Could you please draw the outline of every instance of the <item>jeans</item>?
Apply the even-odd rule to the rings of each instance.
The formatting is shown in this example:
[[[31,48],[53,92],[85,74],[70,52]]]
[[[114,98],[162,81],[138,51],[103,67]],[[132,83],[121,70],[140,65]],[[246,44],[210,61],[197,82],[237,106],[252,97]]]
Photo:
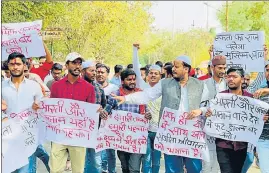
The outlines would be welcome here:
[[[28,158],[29,162],[28,164],[12,172],[13,173],[35,173],[32,171],[36,171],[36,164],[33,164],[33,161],[35,157],[34,153],[33,155],[32,155]]]
[[[184,164],[185,164],[187,171],[187,172],[192,173],[200,173],[200,172],[202,169],[202,163],[200,159],[196,159],[183,157],[179,156],[171,155],[164,154],[165,164],[165,173],[184,173],[183,166],[184,168]]]
[[[268,166],[269,162],[269,140],[265,140],[259,139],[258,144],[256,148],[258,154],[260,170],[261,170],[261,173],[269,173],[269,164]]]
[[[202,173],[219,173],[220,171],[219,164],[217,160],[217,156],[216,149],[214,150],[209,150],[210,160],[210,162],[207,162],[203,160],[202,163]]]
[[[101,152],[95,153],[95,150],[91,148],[88,148],[86,151],[85,165],[84,172],[85,173],[100,173],[102,172],[101,165],[102,160],[101,157]]]
[[[249,153],[248,151],[246,158],[246,159],[243,166],[241,173],[247,173],[248,170],[251,166],[254,160],[254,153]]]
[[[216,146],[217,156],[221,171],[221,173],[241,173],[244,163],[246,159],[247,153],[247,148],[240,150],[235,151],[232,149],[223,148]]]
[[[42,145],[39,145],[36,150],[34,154],[35,158],[34,156],[29,162],[29,166],[30,164],[29,169],[30,169],[29,172],[34,173],[36,173],[36,157],[37,157],[42,161],[46,168],[48,172],[50,172],[49,163],[49,156],[45,149]]]
[[[108,169],[108,173],[116,173],[116,161],[115,150],[113,149],[107,149],[106,152],[107,157]]]
[[[143,173],[159,173],[160,165],[161,152],[157,150],[154,149],[154,141],[156,134],[156,132],[152,132],[150,131],[148,132],[147,147],[147,151],[145,155],[143,157]]]
[[[103,172],[107,172],[108,167],[108,163],[106,150],[102,150],[104,151],[101,151],[102,166],[102,170]]]
[[[143,154],[130,153],[122,151],[117,151],[118,156],[121,163],[122,173],[140,173],[140,168]]]

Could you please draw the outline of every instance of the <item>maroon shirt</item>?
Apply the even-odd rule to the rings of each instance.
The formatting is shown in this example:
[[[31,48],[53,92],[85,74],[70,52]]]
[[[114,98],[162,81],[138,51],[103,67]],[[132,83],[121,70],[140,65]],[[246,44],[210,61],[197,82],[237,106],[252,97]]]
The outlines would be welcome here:
[[[58,81],[53,83],[51,89],[51,93],[50,98],[63,98],[81,101],[91,103],[95,103],[95,91],[93,85],[80,78],[74,83],[72,84],[68,81],[67,76],[62,79]]]
[[[216,144],[218,147],[232,149],[235,151],[240,150],[246,148],[247,148],[247,142],[240,142],[230,141],[218,138],[216,138]],[[243,90],[242,96],[245,96],[253,98],[253,95],[252,94],[247,92],[248,91]],[[229,90],[224,90],[226,91],[219,92],[222,93],[230,93]]]

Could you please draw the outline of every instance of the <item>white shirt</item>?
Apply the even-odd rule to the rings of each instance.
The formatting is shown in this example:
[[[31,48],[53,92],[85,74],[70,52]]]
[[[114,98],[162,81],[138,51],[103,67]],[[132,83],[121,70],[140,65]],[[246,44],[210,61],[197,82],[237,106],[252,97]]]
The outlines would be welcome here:
[[[18,90],[16,88],[14,84],[13,84],[11,80],[4,81],[2,84],[2,99],[4,99],[5,100],[7,104],[7,108],[6,113],[9,114],[14,112],[18,113],[32,107],[32,105],[36,99],[37,103],[43,96],[43,94],[40,86],[37,82],[24,78],[24,79],[20,84]]]
[[[225,79],[221,78],[220,82],[218,84],[212,77],[213,82],[215,83],[216,91],[217,93],[221,92],[225,90],[227,90],[227,85]]]
[[[147,88],[142,91],[127,95],[125,97],[126,102],[136,104],[147,104],[151,101],[155,100],[161,96],[162,96],[162,88],[161,81],[154,86],[155,87]],[[188,93],[187,88],[183,87],[181,87],[181,96],[180,109],[187,112],[191,111],[188,107],[188,96],[187,98]],[[205,84],[204,83],[204,88],[203,90],[201,102],[206,101],[208,97],[208,92],[209,92]],[[200,108],[202,111],[204,115],[207,110],[207,108],[201,107],[203,108]]]
[[[116,85],[111,83],[109,83],[108,86],[107,85],[104,89],[103,87],[104,91],[104,92],[106,96],[111,94],[113,92],[118,90],[120,88]]]
[[[54,79],[52,75],[51,74],[50,72],[44,79],[44,84],[47,85],[47,82]]]

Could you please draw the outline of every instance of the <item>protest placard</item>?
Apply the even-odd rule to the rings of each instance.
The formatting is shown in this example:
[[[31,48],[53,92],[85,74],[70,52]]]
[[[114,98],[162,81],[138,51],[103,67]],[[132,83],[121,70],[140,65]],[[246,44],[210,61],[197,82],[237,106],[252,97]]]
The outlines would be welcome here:
[[[216,35],[214,43],[213,51],[213,55],[223,55],[227,57],[227,67],[235,66],[242,67],[245,71],[252,72],[263,72],[264,66],[264,50],[263,48],[265,36],[264,38],[264,32],[260,31],[248,31],[246,32],[227,32],[221,33]]]
[[[98,145],[96,148],[96,153],[105,149],[113,149],[126,152],[133,153],[137,153],[144,154],[146,153],[149,122],[143,115],[135,113],[123,111],[113,111],[111,115],[109,116],[107,120],[102,120],[101,125],[99,130],[98,141]]]
[[[33,111],[33,110],[29,108],[19,113],[13,113],[6,115],[8,118],[8,120],[2,123],[2,150],[3,168],[3,172],[9,173],[27,164],[28,164],[28,157],[31,156],[35,152],[38,145],[39,138],[38,125],[39,120],[38,118],[38,114]]]
[[[186,120],[188,114],[187,112],[183,112],[175,110],[169,108],[165,108],[162,115],[160,122],[158,131],[155,138],[154,144],[154,148],[166,154],[171,155],[184,156],[184,157],[201,159],[209,161],[209,150],[208,150],[206,134],[202,131],[203,122],[200,118],[196,118],[192,120]]]
[[[99,113],[96,111],[99,109],[100,105],[79,101],[67,99],[50,98],[44,100],[40,102],[40,109],[39,111],[46,127],[46,139],[53,142],[65,145],[86,147],[87,148],[95,148],[97,144],[97,138],[99,118]]]
[[[208,135],[227,140],[234,141],[239,141],[248,142],[256,146],[256,144],[261,134],[263,127],[264,123],[263,118],[269,108],[269,104],[266,103],[259,100],[244,96],[235,95],[230,93],[218,93],[214,99],[210,100],[210,108],[214,114],[212,116],[208,117],[206,121],[204,130]]]
[[[9,121],[2,122],[2,169],[3,173],[9,173],[14,171],[14,170],[18,169],[27,164],[28,164],[28,158],[24,153],[25,144],[22,135],[19,135],[22,133],[20,128],[17,127],[19,127],[19,123],[12,120],[7,120]]]
[[[2,61],[7,60],[9,54],[13,53],[14,52],[18,52],[24,54],[26,58],[44,56],[45,54],[42,38],[40,35],[40,33],[42,25],[42,21],[38,19],[38,21],[31,22],[15,23],[10,23],[2,24],[1,30],[2,36],[2,40],[1,44],[2,48]]]

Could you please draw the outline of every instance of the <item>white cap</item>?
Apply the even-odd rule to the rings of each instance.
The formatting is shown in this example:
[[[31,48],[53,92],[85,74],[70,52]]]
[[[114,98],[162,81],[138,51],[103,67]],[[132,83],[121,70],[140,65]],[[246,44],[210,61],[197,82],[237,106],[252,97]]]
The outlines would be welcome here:
[[[82,68],[84,69],[90,67],[92,67],[96,65],[94,61],[88,60],[84,62],[82,62]]]
[[[82,56],[78,53],[76,52],[71,52],[73,53],[69,53],[66,58],[66,61],[65,62],[69,61],[73,61],[77,59],[77,58],[81,58],[83,60]]]
[[[152,70],[157,70],[161,72],[161,67],[157,65],[151,65],[149,69],[149,71]]]
[[[186,63],[187,64],[191,66],[191,61],[189,57],[185,55],[182,55],[178,57],[177,56],[176,60],[179,60]]]

